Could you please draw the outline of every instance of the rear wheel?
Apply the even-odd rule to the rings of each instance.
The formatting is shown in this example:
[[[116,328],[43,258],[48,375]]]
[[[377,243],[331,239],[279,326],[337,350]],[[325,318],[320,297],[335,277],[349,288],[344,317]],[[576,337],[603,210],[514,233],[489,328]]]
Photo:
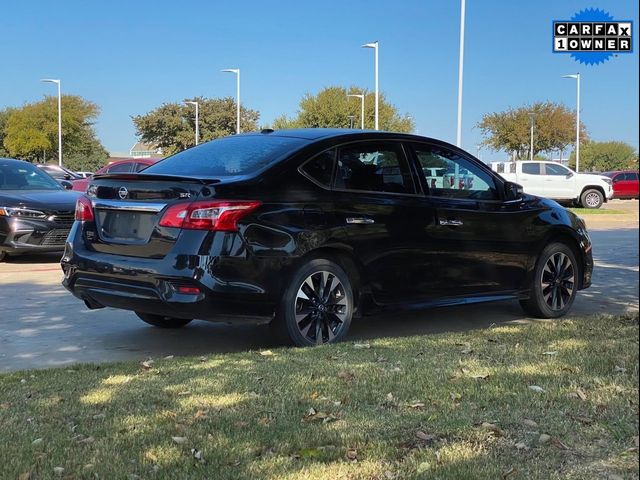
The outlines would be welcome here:
[[[286,289],[276,315],[271,325],[272,331],[280,341],[298,346],[311,346],[338,342],[345,337],[350,325],[354,309],[353,292],[349,277],[341,267],[327,259],[314,259],[302,266],[292,277]]]
[[[150,314],[139,312],[135,312],[138,317],[145,322],[151,325],[162,328],[178,328],[182,327],[186,325],[192,321],[192,319],[184,319],[152,314]]]
[[[600,208],[604,202],[604,198],[603,194],[599,191],[595,189],[589,189],[585,190],[581,196],[581,204],[584,208],[595,209]]]
[[[4,262],[2,261],[6,260],[7,256],[6,252],[2,251],[0,251],[0,262]]]
[[[574,252],[566,245],[562,243],[552,243],[544,249],[537,262],[533,282],[530,291],[530,298],[520,302],[524,310],[530,315],[541,318],[556,318],[566,314],[573,304],[577,290],[579,270]]]

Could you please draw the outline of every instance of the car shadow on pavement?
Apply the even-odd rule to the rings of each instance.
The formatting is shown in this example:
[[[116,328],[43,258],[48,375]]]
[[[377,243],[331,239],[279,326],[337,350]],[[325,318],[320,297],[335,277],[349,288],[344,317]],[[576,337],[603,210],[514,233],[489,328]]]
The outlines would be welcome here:
[[[12,255],[8,255],[5,259],[3,263],[19,265],[24,264],[59,263],[62,257],[63,253],[61,252],[52,252],[54,253],[31,254]]]

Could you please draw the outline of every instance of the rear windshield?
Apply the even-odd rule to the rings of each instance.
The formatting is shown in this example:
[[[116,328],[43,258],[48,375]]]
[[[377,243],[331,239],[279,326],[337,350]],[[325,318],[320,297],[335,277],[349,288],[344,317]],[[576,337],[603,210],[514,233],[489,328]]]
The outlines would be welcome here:
[[[306,144],[306,140],[295,138],[255,135],[227,137],[212,141],[176,154],[145,169],[142,173],[193,176],[202,177],[219,177],[249,174],[263,168],[282,156],[299,148]]]

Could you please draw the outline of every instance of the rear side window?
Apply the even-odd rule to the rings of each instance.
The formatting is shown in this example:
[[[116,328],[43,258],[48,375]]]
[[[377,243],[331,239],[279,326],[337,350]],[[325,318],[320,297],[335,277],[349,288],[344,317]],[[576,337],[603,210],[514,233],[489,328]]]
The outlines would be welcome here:
[[[149,164],[145,163],[137,163],[136,162],[134,171],[137,172],[139,172],[149,166]]]
[[[629,181],[638,181],[638,175],[639,174],[635,173],[628,172],[624,174],[624,180]]]
[[[522,166],[522,173],[526,174],[535,175],[540,175],[541,173],[541,164],[539,163],[523,163]]]
[[[132,168],[133,164],[131,163],[121,163],[107,168],[107,173],[128,173],[132,171]]]
[[[408,163],[400,143],[364,142],[340,148],[338,155],[335,183],[335,187],[339,189],[393,193],[415,194],[415,188]]]
[[[192,176],[199,177],[222,177],[249,174],[267,166],[281,157],[302,147],[307,144],[306,140],[298,138],[282,137],[266,135],[238,135],[240,136],[227,137],[202,144],[171,156],[145,169],[142,173]]]
[[[303,174],[318,184],[327,188],[330,188],[333,175],[336,151],[335,148],[321,153],[305,163],[300,169]]]

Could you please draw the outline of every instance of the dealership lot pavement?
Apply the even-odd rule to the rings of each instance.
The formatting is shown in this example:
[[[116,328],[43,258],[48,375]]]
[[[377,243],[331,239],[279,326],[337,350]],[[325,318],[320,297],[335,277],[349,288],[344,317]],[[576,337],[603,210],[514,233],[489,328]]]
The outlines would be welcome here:
[[[77,362],[101,362],[175,355],[196,355],[274,347],[265,326],[234,326],[197,321],[181,330],[171,331],[157,329],[145,324],[130,312],[107,309],[90,311],[60,285],[61,275],[57,255],[18,257],[0,265],[0,372],[18,369],[67,365]],[[615,221],[611,225],[601,219],[591,225],[596,265],[592,288],[579,293],[573,311],[577,315],[606,312],[615,313],[638,310],[639,277],[637,213],[632,221],[622,225]],[[385,336],[425,334],[442,331],[481,328],[496,323],[527,320],[516,301],[468,307],[455,307],[413,312],[386,313],[354,320],[348,340],[367,339]]]

